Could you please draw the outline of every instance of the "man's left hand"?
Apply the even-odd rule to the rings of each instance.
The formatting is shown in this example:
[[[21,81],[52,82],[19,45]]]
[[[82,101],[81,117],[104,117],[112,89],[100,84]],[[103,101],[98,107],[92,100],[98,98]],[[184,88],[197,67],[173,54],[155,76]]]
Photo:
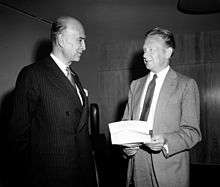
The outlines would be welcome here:
[[[146,143],[145,144],[146,146],[150,148],[150,149],[154,151],[158,151],[162,150],[163,147],[165,143],[165,138],[161,135],[153,135],[151,141],[152,142]]]

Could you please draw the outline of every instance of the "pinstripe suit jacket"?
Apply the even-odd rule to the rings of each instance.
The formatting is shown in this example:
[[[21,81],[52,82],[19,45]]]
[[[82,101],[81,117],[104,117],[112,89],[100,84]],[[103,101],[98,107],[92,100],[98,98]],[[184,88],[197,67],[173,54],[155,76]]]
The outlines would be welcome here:
[[[25,67],[20,72],[16,83],[14,101],[14,108],[11,123],[11,139],[17,154],[19,153],[28,169],[30,186],[56,186],[62,187],[79,186],[93,186],[94,182],[94,172],[88,128],[88,97],[84,94],[82,95],[85,104],[82,106],[76,91],[60,69],[50,57]]]
[[[199,126],[200,111],[198,87],[194,80],[176,72],[170,68],[166,76],[160,92],[156,107],[153,128],[154,134],[163,134],[167,141],[169,153],[167,154],[165,150],[155,153],[150,154],[149,150],[140,149],[134,157],[134,179],[137,187],[150,186],[156,182],[152,176],[153,174],[153,170],[155,171],[156,179],[160,187],[185,187],[189,185],[189,151],[195,144],[201,140],[201,134]],[[138,115],[140,111],[139,106],[142,91],[147,77],[142,78],[132,82],[129,93],[128,103],[123,118],[125,120],[138,120]],[[132,169],[129,164],[128,171]]]

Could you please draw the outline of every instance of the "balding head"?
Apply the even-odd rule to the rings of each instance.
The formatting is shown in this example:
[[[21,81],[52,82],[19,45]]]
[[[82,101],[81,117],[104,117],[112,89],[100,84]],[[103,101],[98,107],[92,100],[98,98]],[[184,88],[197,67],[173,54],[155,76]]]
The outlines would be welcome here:
[[[51,33],[51,38],[53,45],[53,54],[66,64],[68,65],[72,63],[72,61],[79,61],[82,53],[85,49],[85,34],[84,29],[81,23],[77,19],[70,17],[60,17],[52,24]]]
[[[55,43],[58,35],[63,32],[63,31],[67,29],[71,29],[77,31],[81,31],[82,29],[84,33],[84,31],[83,27],[79,20],[75,19],[76,18],[65,16],[67,17],[62,16],[64,17],[60,17],[56,19],[57,20],[52,23],[51,32],[51,39],[52,43]]]

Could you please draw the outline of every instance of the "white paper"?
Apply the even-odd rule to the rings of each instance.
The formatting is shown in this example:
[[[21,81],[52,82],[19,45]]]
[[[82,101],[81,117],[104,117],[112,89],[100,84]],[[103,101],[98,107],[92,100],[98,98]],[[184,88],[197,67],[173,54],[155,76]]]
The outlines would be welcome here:
[[[149,133],[149,126],[146,121],[133,120],[130,120],[126,121],[121,121],[112,123],[108,123],[110,132],[112,144],[123,145],[121,144],[136,143],[147,143],[151,142],[151,137]]]

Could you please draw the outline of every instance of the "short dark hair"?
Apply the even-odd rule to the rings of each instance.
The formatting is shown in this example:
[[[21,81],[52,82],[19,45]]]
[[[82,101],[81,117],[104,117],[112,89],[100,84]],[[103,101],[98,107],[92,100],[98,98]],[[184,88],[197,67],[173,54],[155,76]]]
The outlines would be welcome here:
[[[55,21],[52,23],[51,31],[50,35],[52,43],[56,42],[58,34],[62,33],[62,31],[66,29],[67,25],[66,27],[65,17],[60,17],[62,18],[59,18]]]
[[[151,36],[153,35],[157,35],[161,37],[165,42],[167,46],[172,48],[173,50],[172,56],[174,52],[176,46],[174,36],[172,32],[168,30],[160,28],[161,27],[155,27],[151,29],[146,32],[145,37]]]

